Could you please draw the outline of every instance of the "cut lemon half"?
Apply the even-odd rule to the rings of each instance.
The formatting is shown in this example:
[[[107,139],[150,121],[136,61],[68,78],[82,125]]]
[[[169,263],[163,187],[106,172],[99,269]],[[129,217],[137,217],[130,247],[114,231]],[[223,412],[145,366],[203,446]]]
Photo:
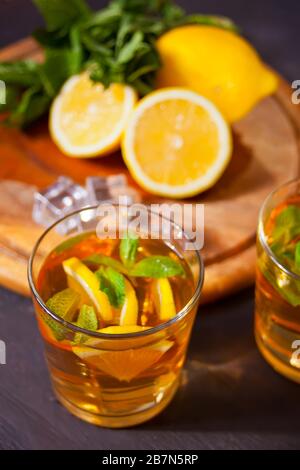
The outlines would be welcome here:
[[[100,83],[96,83],[90,80],[87,72],[74,76],[66,82],[61,91],[52,104],[49,123],[51,136],[57,145],[64,154],[74,157],[94,157],[104,155],[119,148],[122,133],[135,104],[137,99],[136,93],[131,87],[120,84],[113,84],[107,89]]]
[[[115,378],[120,381],[130,381],[145,371],[159,361],[162,356],[172,347],[174,343],[168,340],[163,340],[149,346],[136,349],[130,349],[119,351],[98,350],[91,347],[92,343],[87,347],[73,347],[72,350],[81,359],[88,364]],[[126,327],[115,326],[106,328],[98,331],[103,333],[120,334],[121,332],[125,333],[142,331],[148,328],[138,327],[140,326]],[[100,344],[98,340],[92,340],[94,348],[97,341]],[[135,344],[133,339],[131,344]]]
[[[174,198],[189,197],[201,192],[213,186],[223,173],[230,160],[232,149],[232,141],[230,129],[224,118],[213,103],[197,93],[181,88],[171,88],[156,91],[148,95],[140,101],[132,115],[126,128],[122,144],[123,157],[133,178],[145,189],[151,193]]]
[[[120,326],[125,326],[136,325],[138,320],[138,302],[137,297],[135,291],[130,282],[126,278],[125,283],[125,300],[120,313]]]
[[[83,303],[92,304],[95,308],[98,314],[99,319],[108,322],[112,320],[113,314],[109,300],[106,294],[100,290],[98,280],[94,273],[76,257],[73,257],[66,260],[62,263],[64,271],[67,275],[69,287],[70,287],[80,294],[81,294]]]
[[[152,281],[152,290],[155,308],[156,312],[158,316],[161,321],[166,321],[176,316],[176,309],[172,289],[169,280],[166,278],[162,278],[160,279],[156,279]]]

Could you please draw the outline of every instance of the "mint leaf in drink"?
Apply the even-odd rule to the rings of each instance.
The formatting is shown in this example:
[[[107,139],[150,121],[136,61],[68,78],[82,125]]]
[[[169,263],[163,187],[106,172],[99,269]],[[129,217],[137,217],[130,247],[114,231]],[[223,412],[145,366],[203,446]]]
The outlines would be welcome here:
[[[300,207],[292,204],[284,208],[276,217],[274,223],[274,227],[269,238],[271,239],[270,247],[272,251],[278,259],[284,266],[293,271],[297,270],[296,261],[297,240],[300,235]]]
[[[110,267],[106,268],[102,267],[95,273],[100,282],[100,289],[107,295],[112,306],[118,308],[122,306],[125,300],[125,279],[123,275],[119,272]]]
[[[300,207],[291,204],[282,210],[277,216],[275,220],[275,225],[271,235],[272,235],[273,242],[280,242],[284,245],[292,241],[296,236],[300,234]]]
[[[128,274],[128,272],[124,265],[119,261],[114,259],[114,258],[104,255],[100,254],[95,254],[88,257],[83,260],[84,263],[93,264],[97,265],[102,266],[110,267],[117,271],[126,275]]]
[[[98,319],[94,309],[92,306],[84,305],[83,305],[80,310],[76,325],[84,329],[92,331],[96,331],[98,328]],[[75,334],[74,341],[76,343],[84,343],[88,338],[88,336],[82,333],[77,333]]]
[[[119,250],[120,258],[125,266],[129,269],[135,262],[136,256],[139,243],[138,237],[134,234],[132,234],[128,233],[126,237],[121,240]]]
[[[81,233],[81,234],[74,236],[68,239],[63,242],[57,247],[56,246],[55,252],[56,254],[60,254],[72,248],[78,244],[90,235],[89,233]]]
[[[64,320],[70,322],[72,321],[79,304],[80,300],[80,295],[71,288],[68,288],[64,290],[57,293],[49,299],[46,303],[47,308],[55,314]],[[65,338],[64,329],[58,322],[53,319],[46,313],[42,313],[42,317],[44,321],[51,329],[55,337],[58,341],[62,341]]]
[[[285,273],[270,260],[267,254],[264,251],[258,259],[258,266],[261,272],[265,278],[281,297],[287,302],[294,307],[299,306],[300,304],[300,290],[299,281],[292,279],[289,275]]]
[[[181,276],[185,276],[185,272],[183,268],[180,263],[171,258],[167,256],[150,256],[138,262],[130,271],[131,276],[139,277],[160,278],[171,277],[180,275]]]
[[[300,271],[300,243],[299,241],[296,245],[295,252],[295,257],[294,262],[295,260],[295,267],[298,274]]]

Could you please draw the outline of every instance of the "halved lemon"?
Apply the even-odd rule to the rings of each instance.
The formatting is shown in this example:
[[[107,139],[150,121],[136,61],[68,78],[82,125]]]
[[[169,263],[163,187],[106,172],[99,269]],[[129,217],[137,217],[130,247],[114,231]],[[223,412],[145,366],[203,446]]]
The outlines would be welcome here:
[[[161,321],[166,321],[172,318],[176,315],[176,309],[172,289],[169,280],[166,278],[159,279],[154,279],[151,285],[154,302],[156,312],[158,316]]]
[[[61,91],[52,104],[50,115],[50,132],[53,139],[63,153],[72,157],[95,157],[104,155],[119,148],[122,133],[137,100],[137,96],[133,88],[120,84],[113,84],[107,89],[100,83],[96,83],[90,80],[88,73],[84,72],[80,75],[73,76],[66,82]]]
[[[126,278],[125,283],[125,300],[120,313],[120,326],[125,326],[136,325],[138,320],[138,302],[137,297],[135,291],[130,282]]]
[[[172,347],[174,343],[168,340],[163,340],[145,347],[135,349],[117,350],[107,350],[93,349],[96,347],[105,347],[105,340],[91,340],[84,346],[74,346],[72,349],[74,353],[89,365],[97,368],[103,372],[119,380],[128,382],[158,362],[161,357]],[[134,333],[148,329],[140,326],[114,326],[98,330],[103,333],[111,334]],[[135,344],[135,339],[123,340],[127,342],[130,341],[133,347]],[[122,340],[118,339],[119,346]]]
[[[63,267],[68,279],[68,285],[82,296],[82,303],[92,304],[95,308],[98,314],[99,319],[108,322],[112,320],[113,314],[109,300],[106,294],[100,290],[98,280],[94,273],[76,257],[73,257],[66,260],[62,263]]]
[[[223,173],[230,160],[232,149],[232,141],[230,129],[222,115],[213,103],[199,94],[183,88],[171,88],[156,91],[148,95],[139,102],[126,127],[122,144],[123,156],[126,164],[134,179],[145,189],[151,193],[174,198],[189,197],[201,192],[213,186]]]

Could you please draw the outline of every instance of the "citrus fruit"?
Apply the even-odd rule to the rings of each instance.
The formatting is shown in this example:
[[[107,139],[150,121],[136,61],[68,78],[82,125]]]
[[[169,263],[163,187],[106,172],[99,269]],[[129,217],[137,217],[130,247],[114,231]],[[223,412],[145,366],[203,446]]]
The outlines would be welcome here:
[[[277,76],[266,67],[253,47],[244,39],[235,33],[214,27],[195,25],[189,25],[170,30],[159,38],[157,46],[163,66],[158,73],[157,86],[161,87],[180,86],[187,87],[201,94],[214,102],[229,122],[234,122],[246,115],[259,100],[271,94],[276,90],[278,83]]]
[[[64,320],[71,322],[78,307],[80,302],[80,296],[74,289],[68,288],[57,293],[46,301],[46,307],[59,317]],[[61,341],[65,338],[65,331],[63,326],[58,322],[49,316],[48,314],[41,311],[41,316],[43,320],[47,326],[51,330],[52,334],[56,340]]]
[[[93,272],[77,258],[73,257],[66,260],[62,263],[64,271],[67,275],[68,285],[82,296],[81,301],[88,304],[92,303],[98,314],[99,319],[107,322],[112,320],[113,314],[108,297],[105,293],[100,290],[99,285],[99,281]]]
[[[105,345],[104,340],[90,340],[85,346],[73,346],[72,351],[86,363],[119,380],[128,382],[152,366],[173,346],[173,342],[168,340],[163,340],[145,347],[135,349],[117,350],[108,350],[92,349],[98,346]],[[99,330],[100,332],[110,334],[120,334],[133,333],[146,330],[147,328],[139,326],[124,327],[120,326],[114,326]],[[132,346],[135,345],[135,339],[124,341],[130,341]]]
[[[138,316],[138,302],[137,297],[135,291],[130,282],[126,278],[125,283],[125,300],[120,313],[120,326],[128,326],[137,324]]]
[[[131,87],[120,84],[113,84],[105,90],[102,84],[92,82],[86,72],[72,77],[66,82],[61,91],[52,104],[50,115],[50,132],[53,139],[63,153],[72,157],[95,157],[104,155],[119,148],[122,132],[137,99],[135,91]]]
[[[155,309],[158,316],[161,321],[166,321],[176,316],[176,309],[172,289],[169,281],[167,278],[153,279],[151,288],[154,301]]]
[[[232,147],[231,133],[228,125],[213,103],[194,92],[180,88],[170,88],[156,91],[148,95],[140,101],[132,115],[126,128],[122,145],[123,157],[133,178],[145,189],[151,193],[174,198],[188,197],[199,193],[209,188],[219,179],[230,160]]]

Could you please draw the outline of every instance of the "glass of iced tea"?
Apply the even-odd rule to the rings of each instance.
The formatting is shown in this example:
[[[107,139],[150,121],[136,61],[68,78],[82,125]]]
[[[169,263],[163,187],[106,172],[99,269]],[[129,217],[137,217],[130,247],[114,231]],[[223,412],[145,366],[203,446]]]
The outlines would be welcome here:
[[[257,344],[264,357],[278,372],[295,381],[300,382],[300,180],[295,180],[282,186],[271,194],[265,202],[260,213],[257,242],[257,257],[255,332]]]
[[[202,286],[204,273],[202,261],[198,251],[184,248],[187,238],[181,228],[161,216],[155,215],[164,224],[171,224],[170,238],[166,240],[156,235],[153,240],[146,232],[147,228],[139,227],[139,232],[117,230],[117,237],[99,237],[97,207],[80,210],[62,219],[47,230],[36,244],[29,265],[29,279],[39,328],[45,343],[46,357],[55,394],[60,402],[73,414],[89,422],[106,427],[125,427],[135,425],[151,418],[163,410],[173,397],[177,389]],[[62,235],[67,226],[68,235]],[[147,207],[147,213],[151,217],[151,210]]]

